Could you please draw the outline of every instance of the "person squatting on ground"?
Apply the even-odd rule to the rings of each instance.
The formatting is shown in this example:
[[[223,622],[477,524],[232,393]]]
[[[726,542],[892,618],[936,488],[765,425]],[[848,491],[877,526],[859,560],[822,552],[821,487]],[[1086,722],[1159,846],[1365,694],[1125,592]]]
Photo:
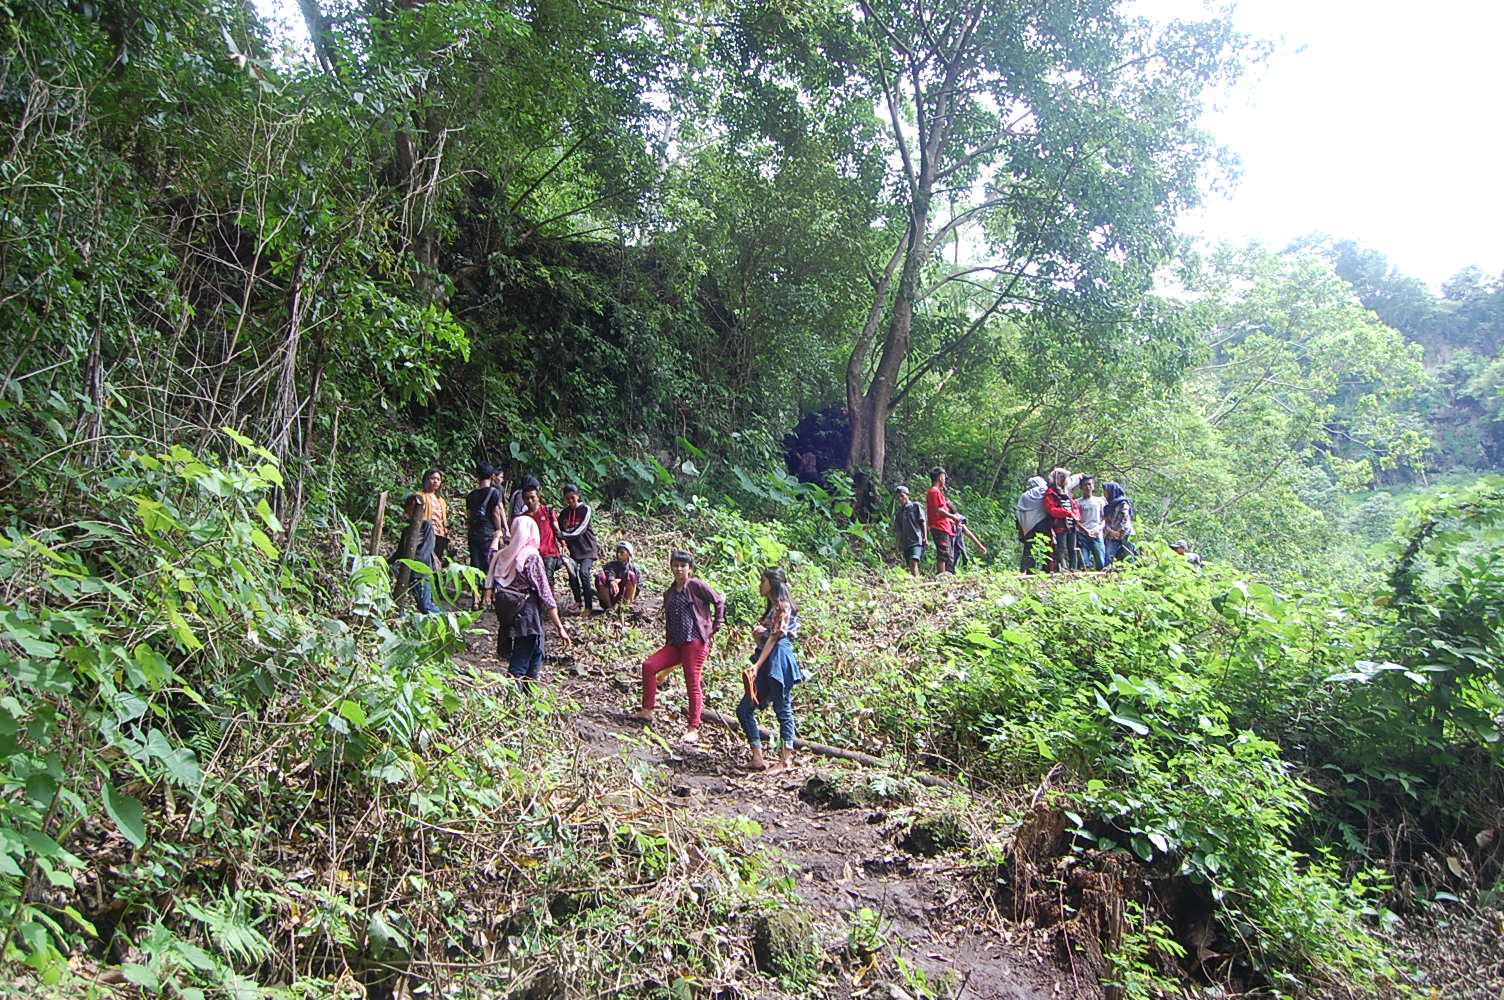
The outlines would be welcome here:
[[[1101,570],[1106,569],[1106,557],[1102,518],[1107,499],[1095,495],[1095,478],[1088,475],[1080,479],[1081,488],[1084,494],[1077,502],[1080,515],[1080,542],[1083,554],[1090,554],[1092,569]]]
[[[1069,492],[1068,485],[1070,474],[1064,467],[1052,470],[1048,478],[1049,485],[1043,500],[1044,510],[1048,518],[1053,542],[1048,569],[1052,574],[1074,569],[1076,565],[1075,550],[1076,535],[1080,520],[1079,510]]]
[[[1122,558],[1136,558],[1138,554],[1132,540],[1134,533],[1133,506],[1120,484],[1112,480],[1103,485],[1106,504],[1103,514],[1103,533],[1105,541],[1105,561],[1108,566]]]
[[[756,646],[745,674],[745,691],[736,711],[737,717],[749,742],[750,752],[745,769],[757,771],[767,769],[760,729],[756,717],[757,709],[771,705],[779,723],[780,761],[769,773],[792,769],[796,729],[792,709],[792,688],[803,679],[793,647],[798,628],[797,608],[792,600],[783,569],[774,567],[763,570],[759,589],[766,602],[765,611],[752,631]]]
[[[701,580],[693,577],[693,558],[688,552],[676,551],[669,558],[673,581],[664,594],[663,603],[666,637],[665,645],[642,663],[642,707],[631,717],[649,723],[653,721],[657,690],[663,675],[675,667],[682,665],[688,692],[688,723],[684,741],[693,742],[698,739],[703,707],[701,675],[712,639],[725,621],[725,602],[723,596]]]
[[[943,491],[948,479],[945,470],[938,466],[931,470],[932,485],[927,495],[926,511],[930,536],[936,550],[936,575],[954,571],[953,538],[955,532],[952,509]]]
[[[900,485],[896,489],[898,504],[894,523],[900,557],[905,560],[905,564],[912,575],[918,576],[926,542],[927,523],[924,505],[912,500],[907,486]]]
[[[486,583],[494,591],[498,629],[498,658],[508,662],[510,675],[520,682],[539,680],[545,651],[544,609],[564,644],[570,644],[571,639],[558,614],[557,607],[538,548],[538,527],[533,519],[523,514],[512,521],[509,542],[495,551]]]
[[[569,584],[577,609],[587,616],[592,613],[594,600],[593,567],[599,557],[599,546],[592,524],[592,509],[581,500],[581,492],[576,484],[568,484],[564,493],[565,508],[559,513],[557,521],[560,535],[567,553],[564,562]]]
[[[467,539],[470,565],[484,574],[488,574],[495,539],[504,533],[503,497],[494,468],[490,464],[482,463],[476,467],[477,485],[466,497],[467,525]],[[490,601],[490,592],[486,588],[478,599],[477,609]]]
[[[620,541],[615,548],[615,558],[604,565],[601,571],[596,573],[594,580],[597,598],[602,611],[630,607],[635,600],[642,578],[640,567],[630,561],[635,551],[629,542]]]

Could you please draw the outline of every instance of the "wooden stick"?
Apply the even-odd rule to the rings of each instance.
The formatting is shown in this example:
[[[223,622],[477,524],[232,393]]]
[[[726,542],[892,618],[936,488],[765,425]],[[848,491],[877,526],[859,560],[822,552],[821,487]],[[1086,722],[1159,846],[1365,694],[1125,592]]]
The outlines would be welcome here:
[[[388,491],[382,491],[379,495],[373,528],[368,545],[368,555],[375,556],[379,554],[384,521],[385,510],[388,498]]]
[[[854,762],[867,767],[889,769],[888,763],[877,757],[858,751],[844,749],[796,738],[794,742],[794,748],[822,756]],[[715,723],[735,733],[742,733],[739,721],[706,707],[702,712],[702,718]],[[910,775],[918,783],[927,787],[954,789],[958,788],[953,783],[937,776],[917,772]],[[769,731],[759,727],[760,738],[766,743],[771,743],[773,736]]]

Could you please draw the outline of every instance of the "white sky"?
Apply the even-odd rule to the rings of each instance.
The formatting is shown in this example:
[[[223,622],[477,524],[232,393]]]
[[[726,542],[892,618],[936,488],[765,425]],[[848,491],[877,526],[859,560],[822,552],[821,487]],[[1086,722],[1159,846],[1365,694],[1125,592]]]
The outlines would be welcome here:
[[[1209,129],[1242,160],[1243,176],[1229,198],[1212,197],[1203,209],[1182,221],[1185,229],[1216,239],[1255,238],[1275,249],[1313,231],[1355,241],[1382,252],[1398,269],[1437,285],[1463,267],[1476,264],[1495,277],[1504,271],[1504,144],[1500,131],[1504,93],[1504,6],[1485,0],[1432,0],[1423,4],[1393,0],[1241,0],[1233,20],[1246,33],[1283,40],[1265,68],[1219,99],[1223,108],[1208,120]],[[1137,0],[1135,11],[1153,17],[1199,15],[1198,0]]]
[[[1476,265],[1492,276],[1504,273],[1504,60],[1504,4],[1477,0],[1242,0],[1233,18],[1243,32],[1282,41],[1268,63],[1219,100],[1206,125],[1241,161],[1242,177],[1229,196],[1212,195],[1202,209],[1181,221],[1184,229],[1212,240],[1256,239],[1275,249],[1312,232],[1353,240],[1383,253],[1395,267],[1436,286],[1465,266]],[[1204,0],[1134,0],[1133,11],[1157,18],[1204,16]],[[294,33],[302,35],[296,0],[255,0],[262,12],[291,22]]]

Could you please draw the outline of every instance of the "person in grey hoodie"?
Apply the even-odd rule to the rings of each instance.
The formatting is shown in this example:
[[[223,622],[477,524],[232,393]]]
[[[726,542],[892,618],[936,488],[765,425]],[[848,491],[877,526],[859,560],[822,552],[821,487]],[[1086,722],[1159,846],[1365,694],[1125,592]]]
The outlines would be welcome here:
[[[1022,546],[1020,565],[1021,572],[1031,572],[1036,566],[1032,542],[1035,536],[1049,533],[1048,521],[1043,504],[1048,485],[1043,477],[1035,476],[1028,479],[1027,488],[1019,499],[1015,513],[1018,529],[1018,536]]]

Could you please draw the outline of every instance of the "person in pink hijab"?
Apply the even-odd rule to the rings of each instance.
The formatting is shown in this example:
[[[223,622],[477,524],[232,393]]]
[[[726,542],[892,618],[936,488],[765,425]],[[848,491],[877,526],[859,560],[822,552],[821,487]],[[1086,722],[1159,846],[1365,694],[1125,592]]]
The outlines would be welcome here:
[[[531,517],[523,515],[513,519],[510,528],[510,541],[496,549],[491,559],[486,585],[494,593],[498,623],[498,658],[508,661],[510,675],[521,681],[539,680],[545,649],[544,608],[564,644],[572,641],[560,618],[539,549],[539,528]]]

